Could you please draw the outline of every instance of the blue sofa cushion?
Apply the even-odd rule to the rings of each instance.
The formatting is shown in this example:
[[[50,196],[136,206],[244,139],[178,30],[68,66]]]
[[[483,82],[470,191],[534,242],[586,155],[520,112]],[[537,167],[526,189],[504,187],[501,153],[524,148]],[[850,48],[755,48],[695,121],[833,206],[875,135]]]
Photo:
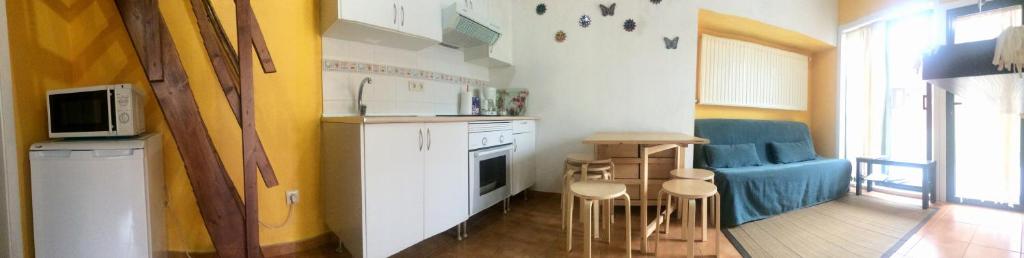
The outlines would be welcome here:
[[[708,161],[708,165],[713,168],[729,168],[753,166],[759,166],[761,163],[754,144],[736,144],[734,145],[708,145],[704,146]]]
[[[782,164],[798,162],[812,160],[816,158],[816,154],[809,142],[803,141],[796,142],[772,142],[768,144],[772,152],[773,163]]]
[[[695,136],[710,140],[710,144],[719,145],[745,144],[750,143],[754,144],[761,164],[770,164],[768,142],[794,142],[803,141],[812,142],[808,128],[805,124],[797,122],[756,120],[722,119],[696,119],[695,124]],[[708,168],[706,153],[703,149],[704,145],[694,145],[694,167],[701,168]]]

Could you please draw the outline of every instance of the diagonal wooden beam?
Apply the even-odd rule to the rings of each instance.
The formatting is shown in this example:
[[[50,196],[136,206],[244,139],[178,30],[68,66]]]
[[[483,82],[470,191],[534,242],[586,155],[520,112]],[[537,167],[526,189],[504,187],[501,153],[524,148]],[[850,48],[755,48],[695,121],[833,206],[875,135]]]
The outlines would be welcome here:
[[[160,39],[160,24],[152,19],[142,19],[142,22],[134,24],[126,24],[126,26],[132,26],[134,30],[142,31],[145,35],[147,42],[145,48],[138,48],[139,55],[145,56],[147,61],[143,63],[146,68],[147,77],[153,80],[158,81],[163,79],[162,57]],[[140,8],[129,10],[123,16],[142,17],[153,17],[158,8],[152,8],[148,6],[145,8]],[[156,1],[142,0],[138,4],[142,5],[157,5]]]
[[[238,58],[231,46],[208,0],[191,0],[192,8],[206,50],[222,89],[239,125],[242,126],[239,91],[239,77]],[[278,181],[262,143],[257,134],[256,162],[266,186],[271,187],[278,185]]]
[[[137,25],[155,20],[159,25],[160,44],[163,72],[162,80],[150,79],[150,85],[155,94],[185,166],[201,214],[218,256],[229,258],[246,256],[246,248],[243,205],[214,146],[200,113],[179,55],[164,21],[157,8],[156,4],[145,4],[154,0],[114,0],[117,6],[140,61],[142,65],[151,62],[152,57],[137,50],[154,48],[150,45],[151,41],[146,38],[148,34],[142,27]],[[149,13],[145,16],[131,15],[134,13]],[[143,69],[151,69],[151,67],[143,65]]]
[[[260,247],[258,215],[258,196],[255,155],[257,138],[255,125],[253,53],[253,45],[248,43],[253,40],[251,24],[254,20],[249,0],[238,0],[236,3],[238,43],[239,47],[238,57],[239,63],[239,86],[241,116],[243,175],[243,182],[245,206],[245,224],[246,254],[248,258],[257,258],[260,253]]]

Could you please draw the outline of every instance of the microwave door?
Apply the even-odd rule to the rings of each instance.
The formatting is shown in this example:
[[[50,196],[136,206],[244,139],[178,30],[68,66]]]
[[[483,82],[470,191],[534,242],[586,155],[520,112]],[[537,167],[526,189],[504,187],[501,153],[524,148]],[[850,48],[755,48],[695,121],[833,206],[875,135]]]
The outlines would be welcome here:
[[[116,123],[111,123],[114,110],[111,106],[113,103],[113,95],[108,91],[89,91],[85,92],[58,94],[50,95],[48,100],[50,121],[50,132],[58,134],[65,133],[65,134],[72,133],[78,134],[85,133],[101,133],[96,136],[104,135],[115,130]]]

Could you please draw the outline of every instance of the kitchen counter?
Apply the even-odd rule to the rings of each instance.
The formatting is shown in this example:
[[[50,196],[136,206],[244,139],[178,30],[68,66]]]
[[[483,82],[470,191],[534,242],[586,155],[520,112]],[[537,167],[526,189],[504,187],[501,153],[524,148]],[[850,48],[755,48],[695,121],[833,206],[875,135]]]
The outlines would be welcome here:
[[[365,124],[409,123],[434,123],[457,122],[495,121],[531,120],[537,120],[540,118],[524,116],[326,116],[321,119],[322,122],[327,123]]]

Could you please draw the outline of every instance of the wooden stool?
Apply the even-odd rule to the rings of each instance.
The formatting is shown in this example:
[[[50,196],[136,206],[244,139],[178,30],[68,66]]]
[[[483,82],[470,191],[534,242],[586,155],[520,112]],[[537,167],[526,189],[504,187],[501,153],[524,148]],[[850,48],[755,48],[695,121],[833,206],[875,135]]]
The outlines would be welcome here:
[[[592,253],[593,225],[592,226],[593,206],[595,202],[606,201],[610,202],[617,198],[621,197],[625,202],[626,208],[626,237],[628,257],[632,257],[631,232],[631,220],[630,197],[627,193],[625,184],[608,182],[592,181],[588,182],[580,182],[574,183],[570,186],[570,190],[575,197],[579,197],[581,201],[580,207],[581,219],[584,223],[584,247],[586,250],[586,257],[591,257]],[[567,251],[572,251],[572,216],[569,216],[566,231]],[[612,218],[610,215],[606,215],[606,241],[611,244],[611,224]],[[568,213],[572,213],[572,204],[568,209]]]
[[[688,168],[680,170],[678,169],[670,171],[670,176],[674,179],[686,179],[704,181],[714,184],[715,182],[714,178],[715,174],[710,170],[694,168]],[[708,208],[709,204],[708,204],[706,198],[701,200],[701,210],[700,216],[702,217],[701,224],[702,231],[700,241],[706,241],[707,237],[707,221],[710,216]],[[681,207],[683,204],[682,200],[678,200],[676,205]],[[677,218],[682,219],[683,213],[677,213]],[[671,195],[667,201],[671,204],[672,200]]]
[[[689,202],[714,197],[715,202],[714,215],[716,229],[715,250],[715,256],[720,255],[720,240],[717,234],[721,234],[720,213],[720,197],[714,184],[704,181],[684,179],[674,179],[663,183],[661,190],[658,195],[657,214],[661,214],[661,202],[663,194],[671,197],[675,197],[685,201],[686,205],[680,205],[682,213],[686,214],[686,218],[683,222],[683,229],[684,239],[688,241],[690,245],[687,257],[694,257],[696,248],[696,242],[694,239],[695,221],[695,209],[690,208]],[[657,234],[655,245],[655,253],[659,243],[661,234]],[[666,219],[665,227],[667,228],[669,223]],[[669,216],[670,214],[664,215]]]
[[[592,156],[584,154],[569,154],[565,161],[564,168],[561,206],[562,212],[562,228],[564,231],[567,227],[566,223],[573,214],[567,210],[573,205],[573,198],[569,189],[571,184],[576,181],[575,177],[579,176],[579,181],[594,180],[600,179],[607,180],[614,179],[614,173],[615,167],[611,160],[595,160]],[[581,171],[588,171],[582,174]]]

